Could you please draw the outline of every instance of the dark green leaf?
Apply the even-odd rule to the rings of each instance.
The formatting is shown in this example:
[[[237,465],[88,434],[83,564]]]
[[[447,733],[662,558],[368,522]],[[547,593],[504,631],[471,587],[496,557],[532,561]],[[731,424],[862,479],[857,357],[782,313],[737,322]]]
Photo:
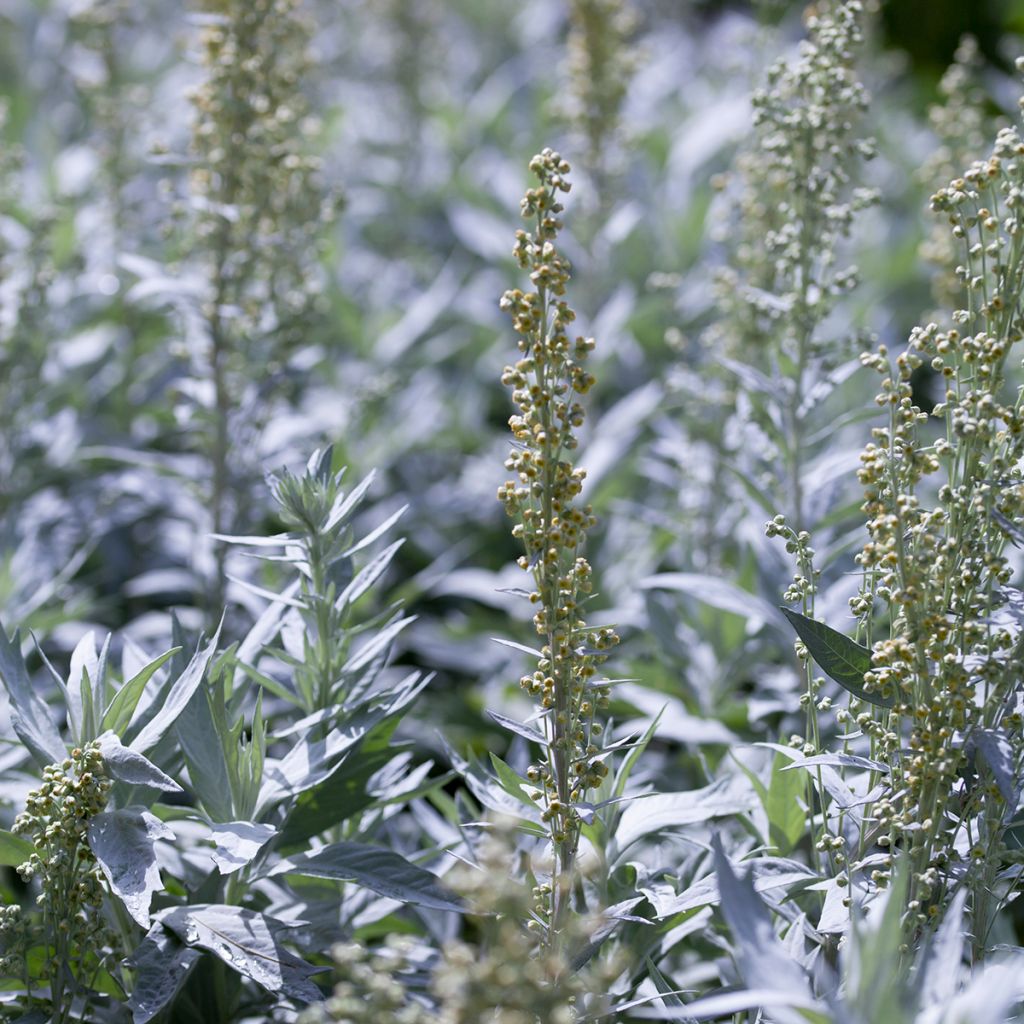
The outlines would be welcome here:
[[[799,799],[805,788],[805,779],[797,773],[784,770],[790,763],[787,758],[777,753],[773,760],[770,780],[765,799],[765,809],[768,820],[770,840],[773,846],[784,856],[790,853],[802,837],[808,817]]]
[[[443,886],[435,874],[411,863],[398,854],[385,848],[355,842],[343,841],[324,847],[309,855],[299,856],[283,862],[274,868],[272,874],[291,873],[312,877],[353,881],[383,896],[430,909],[460,913],[465,910],[458,896]]]
[[[34,852],[34,846],[29,840],[6,830],[0,828],[0,865],[11,867],[16,867],[26,862]]]
[[[826,674],[854,696],[878,706],[889,708],[894,706],[895,700],[877,693],[868,693],[864,687],[864,676],[871,668],[871,651],[830,627],[784,607],[782,611],[792,625],[814,659]]]

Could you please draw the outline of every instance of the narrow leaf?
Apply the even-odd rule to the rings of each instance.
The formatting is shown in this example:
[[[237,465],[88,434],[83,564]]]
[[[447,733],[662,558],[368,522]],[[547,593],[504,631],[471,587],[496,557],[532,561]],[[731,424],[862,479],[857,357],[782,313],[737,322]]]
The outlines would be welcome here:
[[[103,715],[100,728],[104,731],[109,730],[121,736],[128,727],[146,685],[152,677],[180,648],[173,648],[148,664],[122,686],[111,700]]]
[[[211,659],[216,649],[219,638],[219,629],[206,648],[197,652],[179,677],[168,687],[160,708],[129,745],[133,750],[143,753],[154,746],[177,720],[202,682]]]
[[[512,732],[536,744],[545,745],[547,741],[544,735],[538,730],[493,711],[487,711],[488,716],[498,724]]]
[[[10,639],[0,623],[0,677],[11,699],[12,707],[11,723],[16,733],[42,767],[62,761],[68,752],[50,715],[49,707],[31,683],[20,649],[21,640],[17,630]]]

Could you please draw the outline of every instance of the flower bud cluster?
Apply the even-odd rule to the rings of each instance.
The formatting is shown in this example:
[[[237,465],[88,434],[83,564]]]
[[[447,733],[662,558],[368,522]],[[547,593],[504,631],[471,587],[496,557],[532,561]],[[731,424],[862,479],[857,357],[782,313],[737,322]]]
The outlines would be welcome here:
[[[929,120],[938,144],[936,150],[922,166],[918,177],[928,189],[957,177],[976,155],[985,150],[993,133],[986,107],[988,96],[981,82],[984,61],[973,36],[963,36],[954,55],[954,60],[942,77],[938,89],[940,101],[929,109]],[[957,243],[943,224],[934,222],[921,245],[921,257],[936,267],[931,289],[941,309],[950,309],[959,302],[962,286],[955,272]]]
[[[518,411],[509,421],[515,442],[505,465],[516,476],[499,487],[498,497],[515,523],[513,533],[525,546],[518,564],[534,576],[530,601],[537,607],[533,623],[545,642],[535,672],[522,678],[522,687],[541,702],[550,745],[547,761],[531,768],[529,778],[537,784],[554,842],[574,850],[580,819],[574,807],[607,773],[598,741],[602,728],[595,715],[609,704],[609,688],[598,680],[596,671],[618,639],[613,630],[588,628],[581,608],[592,587],[592,569],[582,553],[587,530],[596,523],[591,507],[578,501],[586,474],[572,465],[568,455],[578,446],[575,431],[584,421],[584,409],[578,398],[591,389],[595,378],[584,368],[594,340],[568,335],[575,314],[564,298],[570,265],[555,246],[563,209],[559,196],[569,191],[569,164],[548,148],[529,163],[539,182],[522,200],[522,214],[533,228],[517,232],[515,254],[520,266],[529,273],[533,291],[508,290],[500,301],[519,337],[520,360],[505,369],[502,380],[510,389]]]
[[[636,63],[636,55],[629,42],[637,30],[637,16],[627,0],[571,0],[569,7],[570,26],[567,42],[567,67],[569,75],[568,115],[586,142],[586,165],[594,173],[607,169],[611,149],[620,127],[620,113]]]
[[[439,1020],[433,1009],[411,998],[399,979],[409,971],[409,950],[404,939],[391,938],[386,945],[374,951],[354,943],[337,943],[330,949],[338,980],[324,1004],[308,1008],[298,1017],[298,1024],[378,1024],[385,1021],[391,1024],[430,1024]]]
[[[14,905],[0,906],[0,977],[11,977],[23,971],[25,952],[30,942],[30,935],[25,916],[20,906]]]
[[[225,373],[232,375],[232,400],[238,403],[257,366],[263,391],[304,337],[321,300],[324,278],[319,261],[323,231],[335,219],[337,200],[321,183],[321,158],[314,152],[322,127],[311,113],[302,86],[311,68],[309,49],[311,31],[295,0],[205,0],[211,16],[203,28],[200,52],[205,78],[192,95],[195,117],[191,146],[190,189],[194,228],[214,291],[206,312]]]
[[[73,750],[69,758],[44,768],[42,785],[28,795],[25,810],[16,817],[12,830],[31,839],[37,851],[16,870],[26,882],[36,877],[41,883],[40,903],[45,903],[55,895],[50,884],[69,872],[82,874],[80,884],[60,895],[66,898],[66,910],[73,916],[89,907],[98,905],[103,893],[91,882],[99,880],[99,872],[88,842],[88,826],[92,817],[104,810],[112,783],[105,773],[103,757],[95,743]]]
[[[12,830],[30,839],[35,849],[30,858],[16,869],[25,882],[34,881],[38,887],[36,899],[42,917],[44,934],[56,965],[72,959],[94,963],[109,943],[108,929],[99,911],[105,895],[102,873],[89,845],[88,830],[91,819],[105,809],[112,783],[107,774],[98,744],[93,743],[74,749],[65,761],[45,767],[41,785],[28,795],[25,810],[16,817]],[[44,977],[49,977],[55,967],[44,968]]]
[[[339,980],[325,1005],[308,1009],[299,1019],[299,1024],[380,1024],[478,1024],[485,1021],[497,1024],[569,1024],[578,1019],[588,993],[606,993],[623,966],[619,957],[594,958],[586,967],[574,970],[564,951],[539,946],[533,933],[536,923],[529,887],[509,875],[508,864],[517,857],[513,833],[501,829],[478,843],[475,866],[456,869],[449,880],[467,901],[470,914],[480,915],[476,941],[453,940],[446,943],[439,958],[427,958],[405,937],[389,936],[381,947],[371,950],[354,943],[336,945],[331,951]],[[600,919],[572,922],[573,940],[583,947]]]
[[[803,362],[816,346],[835,344],[813,338],[814,327],[825,319],[837,300],[857,284],[858,268],[839,263],[839,242],[849,234],[856,212],[878,201],[875,191],[852,185],[852,172],[875,152],[873,140],[859,136],[857,129],[867,105],[867,94],[853,67],[862,42],[863,9],[859,0],[819,4],[807,20],[807,36],[794,60],[780,60],[769,69],[766,83],[753,95],[754,131],[751,145],[737,160],[741,189],[735,221],[729,221],[729,237],[738,239],[732,267],[722,272],[718,297],[728,316],[714,333],[714,343],[753,365],[770,365],[768,345],[777,345],[788,358]]]
[[[943,867],[966,835],[991,835],[990,849],[997,858],[1005,806],[992,772],[984,769],[975,785],[965,786],[968,749],[978,729],[1007,743],[1017,764],[1024,750],[1020,729],[1011,720],[1020,695],[1024,632],[1021,621],[1004,612],[1013,570],[1004,552],[1008,535],[1024,520],[1024,410],[1020,396],[1005,389],[1008,361],[1022,337],[1018,303],[1024,284],[1020,215],[1024,186],[1024,139],[1016,128],[1001,129],[989,159],[975,163],[932,197],[932,210],[944,215],[964,261],[957,269],[965,308],[954,311],[950,327],[931,323],[913,330],[905,350],[893,358],[884,346],[862,359],[882,377],[877,403],[889,414],[862,455],[859,476],[865,491],[868,540],[858,558],[866,583],[853,604],[868,630],[876,598],[888,609],[889,635],[875,641],[865,688],[889,698],[896,706],[877,715],[873,735],[890,764],[892,793],[878,814],[890,831],[890,843],[910,850],[912,924],[928,923],[942,898]],[[915,405],[911,376],[925,365],[940,376],[946,393],[932,412],[946,423],[944,435],[935,439],[925,426],[930,416]]]
[[[805,608],[812,607],[818,588],[820,577],[820,571],[814,568],[815,549],[810,545],[811,538],[809,533],[804,530],[797,531],[788,525],[785,515],[780,513],[765,524],[765,536],[769,538],[780,537],[784,539],[787,553],[795,556],[797,570],[791,583],[784,593],[784,600],[789,603],[801,602]]]

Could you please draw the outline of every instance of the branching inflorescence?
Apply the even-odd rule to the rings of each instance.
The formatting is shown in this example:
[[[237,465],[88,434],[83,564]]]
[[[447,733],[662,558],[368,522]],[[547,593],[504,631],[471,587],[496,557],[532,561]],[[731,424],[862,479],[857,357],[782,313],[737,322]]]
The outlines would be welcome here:
[[[213,383],[211,443],[213,533],[224,533],[236,526],[237,510],[230,497],[246,479],[234,469],[242,448],[237,439],[259,433],[271,408],[270,399],[279,389],[288,358],[304,339],[322,282],[316,242],[334,215],[334,202],[319,185],[320,159],[309,150],[320,124],[310,113],[301,86],[311,64],[308,52],[311,30],[292,0],[210,0],[210,18],[202,37],[202,59],[207,78],[194,95],[196,118],[192,138],[193,164],[190,180],[199,246],[206,260],[212,291],[204,310],[209,346],[199,372]],[[215,606],[223,580],[223,546],[219,546]]]
[[[878,403],[889,410],[889,425],[878,429],[862,457],[861,480],[865,487],[869,539],[858,559],[865,573],[864,590],[852,603],[874,652],[865,685],[895,707],[860,719],[891,768],[891,793],[876,808],[888,845],[908,852],[911,870],[906,923],[910,933],[936,919],[963,864],[973,899],[975,955],[984,954],[992,919],[1010,876],[1004,829],[1016,808],[1022,755],[1021,714],[1024,605],[1020,590],[1010,586],[1013,568],[1005,553],[1007,539],[1020,543],[1024,508],[1024,409],[1021,390],[1007,386],[1007,372],[1022,337],[1021,293],[1024,288],[1024,139],[1015,127],[999,132],[992,154],[933,195],[932,210],[946,217],[964,262],[956,269],[966,296],[947,327],[932,323],[913,330],[906,350],[893,360],[884,347],[863,359],[883,376]],[[914,404],[910,375],[925,364],[945,382],[945,395],[932,412],[946,424],[938,439],[925,428],[930,416]],[[882,636],[872,635],[873,612],[878,601],[888,610],[889,625]]]
[[[939,146],[920,169],[919,178],[928,190],[956,178],[977,155],[985,151],[994,132],[992,121],[986,110],[987,94],[981,82],[984,62],[975,39],[967,35],[961,39],[954,56],[954,60],[942,77],[938,89],[941,100],[929,109],[929,121]],[[954,271],[957,260],[957,242],[942,223],[934,222],[920,248],[921,257],[936,268],[931,287],[941,309],[949,309],[960,301],[961,283]]]
[[[505,292],[500,305],[512,318],[522,358],[504,371],[502,381],[511,388],[518,413],[509,419],[515,442],[505,466],[517,476],[500,487],[498,497],[516,523],[512,532],[526,547],[519,566],[533,574],[534,588],[529,598],[538,608],[533,622],[545,642],[535,671],[521,680],[523,688],[540,701],[547,743],[547,758],[530,769],[527,777],[537,784],[556,855],[549,923],[556,932],[562,923],[580,837],[580,805],[589,789],[598,786],[608,771],[601,757],[601,726],[596,713],[609,705],[609,687],[597,679],[597,668],[618,638],[611,628],[592,629],[585,624],[581,608],[591,589],[591,567],[582,554],[586,531],[596,523],[591,507],[578,501],[586,474],[568,460],[577,443],[575,431],[584,422],[584,410],[577,398],[589,392],[595,380],[583,365],[595,342],[568,333],[575,316],[564,297],[570,266],[554,245],[562,224],[560,195],[569,191],[569,163],[547,148],[529,163],[540,184],[526,193],[521,212],[533,229],[518,231],[515,256],[537,290]]]
[[[808,36],[794,60],[779,60],[769,69],[765,85],[753,94],[754,134],[749,148],[736,160],[741,187],[733,264],[719,273],[719,301],[725,317],[708,335],[713,349],[771,375],[771,389],[747,396],[759,426],[772,443],[766,446],[767,463],[752,467],[795,539],[812,527],[805,475],[813,452],[810,439],[822,426],[814,422],[818,394],[829,394],[828,373],[849,356],[848,340],[825,336],[823,326],[839,300],[857,284],[858,269],[842,259],[842,241],[849,235],[856,213],[876,201],[875,191],[855,184],[855,170],[874,154],[874,141],[858,133],[868,94],[853,65],[863,42],[863,7],[857,0],[825,4],[807,19]],[[801,576],[809,587],[814,576],[801,568]]]

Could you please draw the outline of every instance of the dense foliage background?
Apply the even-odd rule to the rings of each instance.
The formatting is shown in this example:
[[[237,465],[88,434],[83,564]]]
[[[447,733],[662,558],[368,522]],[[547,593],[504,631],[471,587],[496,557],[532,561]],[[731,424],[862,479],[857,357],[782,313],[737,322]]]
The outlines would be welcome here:
[[[1009,614],[999,687],[974,735],[962,722],[945,737],[961,754],[950,792],[966,808],[977,776],[1007,807],[977,812],[991,832],[948,839],[966,867],[933,886],[919,876],[943,867],[941,827],[917,868],[878,879],[881,759],[903,753],[867,720],[892,706],[858,693],[870,659],[845,682],[804,631],[798,659],[783,604],[867,645],[908,619],[884,592],[856,607],[865,525],[861,453],[885,418],[860,352],[903,352],[914,325],[950,321],[962,257],[928,199],[992,149],[998,127],[1017,118],[1020,3],[870,3],[828,59],[850,76],[818,98],[824,169],[806,170],[788,133],[805,94],[772,65],[796,66],[801,39],[846,6],[595,0],[322,0],[215,0],[189,7],[138,0],[5,0],[0,7],[0,436],[0,896],[25,916],[0,922],[10,1019],[289,1020],[330,989],[333,941],[374,949],[393,932],[411,943],[371,965],[335,957],[354,993],[393,973],[406,987],[329,1019],[413,1020],[406,998],[443,1020],[632,1019],[903,1021],[1011,1019],[1023,925],[1015,901],[1020,854],[1020,520],[1009,497],[983,532],[956,534],[997,579],[974,618]],[[614,626],[620,640],[601,669],[613,679],[594,790],[579,819],[587,867],[571,927],[528,858],[559,842],[524,791],[542,735],[520,678],[537,660],[522,548],[499,501],[513,409],[502,368],[518,357],[501,294],[531,284],[512,253],[531,157],[549,145],[573,164],[559,248],[571,265],[572,333],[597,339],[574,464],[587,470],[589,627]],[[59,847],[94,871],[65,939],[34,898],[56,878]],[[906,399],[928,414],[943,397],[942,369],[930,351],[905,378]],[[110,776],[65,836],[62,780]],[[524,879],[525,892],[479,893],[465,864]],[[521,980],[540,950],[568,958],[533,988]],[[445,975],[499,963],[445,1003]],[[1020,354],[1012,353],[993,393],[1019,394]],[[861,878],[831,851],[858,832]],[[1020,491],[1021,465],[1007,454],[999,488]],[[816,771],[784,771],[790,758],[819,756]],[[535,999],[505,1009],[492,986]],[[966,458],[960,482],[989,478]],[[813,227],[777,246],[792,222]]]

